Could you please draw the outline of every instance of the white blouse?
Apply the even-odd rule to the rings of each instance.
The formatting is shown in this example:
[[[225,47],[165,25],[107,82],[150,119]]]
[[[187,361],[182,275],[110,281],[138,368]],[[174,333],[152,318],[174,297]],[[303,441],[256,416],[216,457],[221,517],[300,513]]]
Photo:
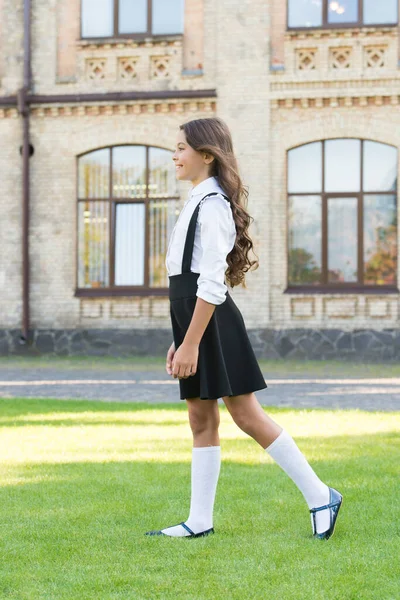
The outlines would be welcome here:
[[[208,302],[217,305],[222,304],[226,298],[225,272],[228,266],[226,259],[229,252],[233,249],[236,237],[236,229],[230,204],[221,194],[206,198],[201,207],[197,219],[191,267],[191,272],[200,273],[197,281],[198,287],[196,295]],[[167,270],[169,276],[181,274],[184,246],[189,223],[195,209],[203,196],[211,192],[224,193],[216,177],[209,177],[191,189],[189,195],[181,211],[170,238],[165,262]]]

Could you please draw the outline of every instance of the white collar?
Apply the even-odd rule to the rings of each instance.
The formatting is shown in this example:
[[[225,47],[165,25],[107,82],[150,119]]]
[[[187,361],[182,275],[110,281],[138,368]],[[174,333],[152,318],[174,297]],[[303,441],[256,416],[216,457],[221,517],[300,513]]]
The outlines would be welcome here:
[[[198,184],[191,189],[189,194],[190,198],[196,196],[200,195],[204,195],[210,192],[218,192],[223,193],[223,191],[219,184],[218,178],[214,176],[209,177]]]

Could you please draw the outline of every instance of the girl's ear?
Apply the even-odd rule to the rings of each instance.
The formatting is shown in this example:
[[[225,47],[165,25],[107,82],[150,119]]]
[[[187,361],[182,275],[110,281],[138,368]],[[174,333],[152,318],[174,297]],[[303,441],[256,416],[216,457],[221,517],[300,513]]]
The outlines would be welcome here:
[[[206,164],[211,164],[214,160],[214,156],[210,154],[206,153],[203,153],[203,158]]]

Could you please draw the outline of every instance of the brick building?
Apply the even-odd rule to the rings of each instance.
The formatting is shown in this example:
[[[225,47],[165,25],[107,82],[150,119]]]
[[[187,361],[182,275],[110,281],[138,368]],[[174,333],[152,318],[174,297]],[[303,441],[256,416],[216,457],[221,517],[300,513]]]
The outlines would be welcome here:
[[[391,360],[400,359],[399,271],[397,217],[397,173],[399,164],[400,126],[399,30],[397,0],[358,0],[136,0],[0,0],[0,173],[0,353],[54,352],[61,354],[88,352],[93,354],[164,353],[171,340],[165,256],[169,236],[190,184],[176,184],[171,158],[179,123],[201,116],[220,115],[230,126],[243,180],[250,190],[248,210],[254,219],[251,232],[260,266],[247,277],[247,289],[236,287],[231,293],[242,311],[258,357],[348,357]]]

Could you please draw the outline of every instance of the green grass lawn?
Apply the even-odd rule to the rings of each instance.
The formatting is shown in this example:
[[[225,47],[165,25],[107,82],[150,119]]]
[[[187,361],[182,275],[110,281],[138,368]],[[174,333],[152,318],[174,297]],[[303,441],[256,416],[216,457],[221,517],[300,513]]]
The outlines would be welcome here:
[[[313,539],[308,508],[299,491],[262,448],[235,426],[225,408],[221,407],[221,434],[222,464],[214,514],[215,535],[197,539],[146,537],[144,531],[173,525],[187,518],[190,498],[191,437],[185,405],[157,405],[54,400],[1,399],[0,404],[0,490],[1,532],[0,599],[37,600],[167,600],[274,599],[285,600],[394,600],[400,598],[400,554],[399,447],[400,413],[312,410],[268,409],[268,413],[291,433],[322,479],[343,493],[344,499],[334,536],[328,542]]]

